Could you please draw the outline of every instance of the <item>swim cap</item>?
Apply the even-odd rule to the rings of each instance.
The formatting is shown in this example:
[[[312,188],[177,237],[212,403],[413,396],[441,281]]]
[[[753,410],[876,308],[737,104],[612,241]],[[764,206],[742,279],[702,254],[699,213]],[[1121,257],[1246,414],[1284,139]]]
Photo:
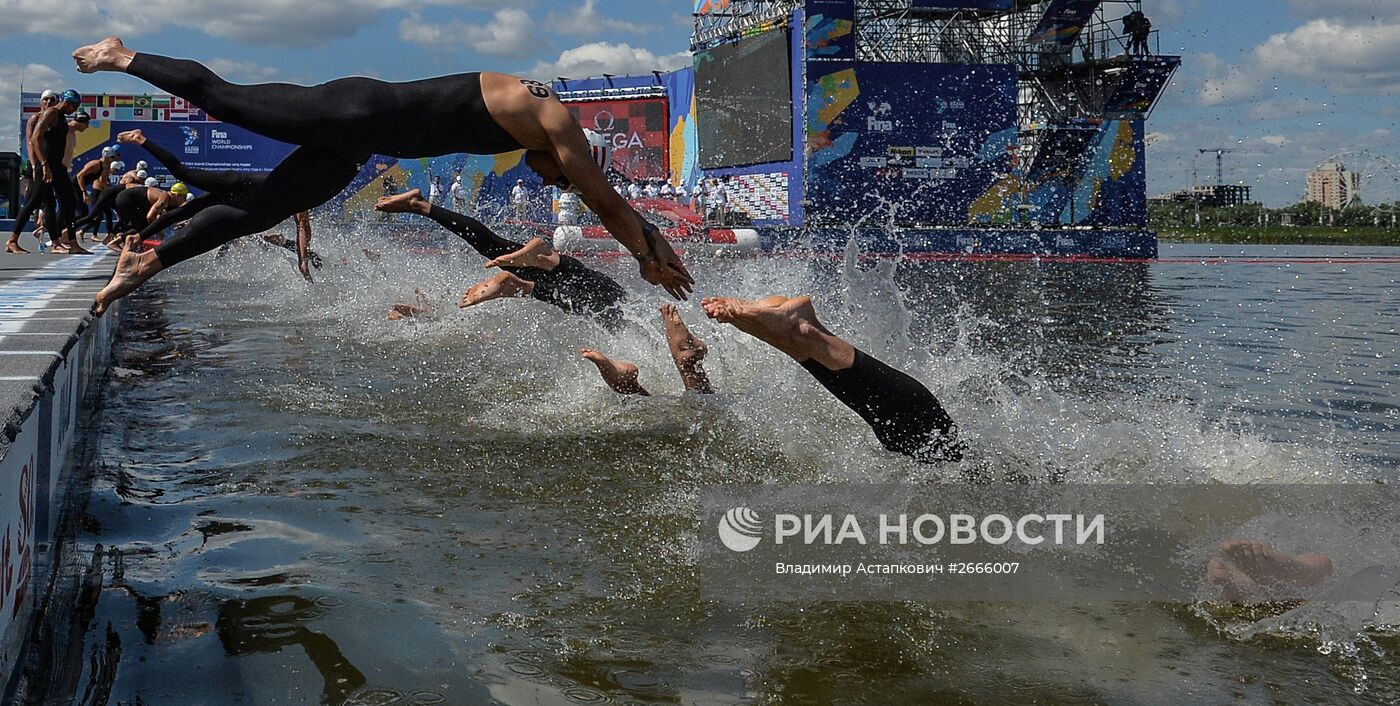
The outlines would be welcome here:
[[[137,162],[135,169],[140,170],[145,170],[149,168],[148,162],[141,160]]]
[[[107,146],[102,149],[101,154],[102,157],[113,157],[116,153],[112,146]]]
[[[143,179],[147,178],[148,174],[144,169],[138,169],[136,172],[136,178]]]
[[[58,93],[52,90],[45,90],[41,95],[41,101],[48,99],[58,99]]]
[[[154,177],[147,177],[144,182],[145,187],[154,187],[158,185],[159,181]]]
[[[119,160],[113,162],[111,166],[114,171],[125,171],[125,163]]]
[[[188,188],[183,182],[177,182],[172,185],[169,191],[172,195],[179,196],[186,196],[190,193]]]
[[[61,96],[61,101],[67,103],[80,104],[82,100],[82,95],[73,89],[66,89]]]
[[[606,137],[599,133],[589,129],[583,129],[589,144],[591,154],[594,162],[605,171],[611,166],[613,149]]]
[[[90,122],[91,117],[86,111],[79,110],[74,113],[74,120],[78,122],[83,123]]]

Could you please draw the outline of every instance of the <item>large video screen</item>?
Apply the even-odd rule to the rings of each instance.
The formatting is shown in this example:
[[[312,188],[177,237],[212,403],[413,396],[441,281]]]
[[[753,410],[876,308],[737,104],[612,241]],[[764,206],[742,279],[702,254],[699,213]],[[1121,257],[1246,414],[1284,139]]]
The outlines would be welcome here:
[[[789,37],[786,31],[776,30],[730,45],[720,46],[696,56],[697,122],[700,166],[707,169],[786,161],[792,160],[792,111]]]

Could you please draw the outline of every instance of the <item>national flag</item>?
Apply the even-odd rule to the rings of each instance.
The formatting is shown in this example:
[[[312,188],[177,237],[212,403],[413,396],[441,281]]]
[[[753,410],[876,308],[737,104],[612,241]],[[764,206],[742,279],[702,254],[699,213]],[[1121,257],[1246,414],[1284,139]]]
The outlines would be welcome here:
[[[141,95],[133,97],[133,106],[139,108],[149,108],[152,104],[152,98],[148,95]]]
[[[118,96],[114,96],[114,107],[122,107],[129,108],[134,106],[134,97],[129,95],[122,95]]]

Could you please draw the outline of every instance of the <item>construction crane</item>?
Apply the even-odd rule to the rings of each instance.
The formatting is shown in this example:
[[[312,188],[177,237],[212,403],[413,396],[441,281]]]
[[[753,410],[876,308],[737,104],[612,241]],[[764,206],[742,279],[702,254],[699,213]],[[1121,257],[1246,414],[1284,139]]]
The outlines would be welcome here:
[[[1200,148],[1198,154],[1206,154],[1213,153],[1216,155],[1217,167],[1217,178],[1216,185],[1220,186],[1224,185],[1223,176],[1223,156],[1227,153],[1246,151],[1240,148]]]

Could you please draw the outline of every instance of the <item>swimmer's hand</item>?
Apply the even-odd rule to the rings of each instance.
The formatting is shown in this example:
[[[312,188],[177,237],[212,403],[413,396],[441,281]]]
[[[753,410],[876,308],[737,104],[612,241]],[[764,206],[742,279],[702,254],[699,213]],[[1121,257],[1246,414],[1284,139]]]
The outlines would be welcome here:
[[[662,286],[675,299],[684,301],[693,290],[694,280],[679,256],[661,234],[653,226],[642,230],[650,251],[639,259],[641,275],[646,282]]]

